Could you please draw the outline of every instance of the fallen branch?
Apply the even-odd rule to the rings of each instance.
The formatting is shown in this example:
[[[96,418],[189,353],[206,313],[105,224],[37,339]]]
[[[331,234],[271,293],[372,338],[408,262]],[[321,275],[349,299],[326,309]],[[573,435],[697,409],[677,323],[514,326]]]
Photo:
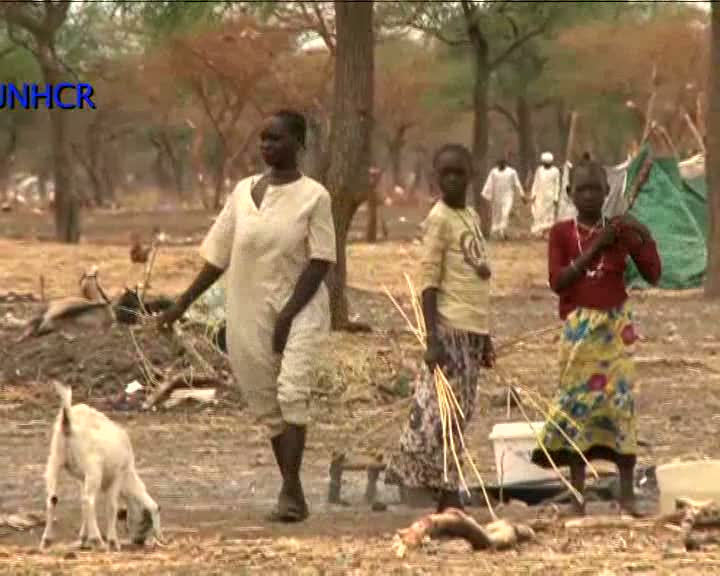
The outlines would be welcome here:
[[[564,524],[566,530],[589,529],[627,528],[638,525],[638,521],[634,518],[630,516],[589,516],[570,520]]]
[[[428,515],[413,523],[409,528],[399,530],[394,538],[393,547],[398,557],[403,558],[409,549],[418,548],[428,538],[446,537],[461,538],[469,542],[474,550],[503,550],[514,547],[523,542],[532,540],[536,537],[534,532],[529,526],[521,524],[513,524],[505,520],[498,520],[484,526],[479,524],[475,519],[458,509],[449,509],[441,513]]]
[[[148,410],[159,404],[174,392],[177,388],[191,388],[195,386],[217,386],[222,384],[216,378],[182,374],[158,384],[153,392],[146,400],[143,404],[143,409]]]

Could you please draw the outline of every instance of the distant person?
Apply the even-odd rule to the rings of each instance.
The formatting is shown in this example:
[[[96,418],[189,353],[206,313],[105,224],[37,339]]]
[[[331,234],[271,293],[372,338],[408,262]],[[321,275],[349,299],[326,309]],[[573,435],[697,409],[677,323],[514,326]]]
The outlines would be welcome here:
[[[546,152],[541,155],[541,164],[535,172],[530,198],[532,205],[533,224],[530,232],[535,236],[543,236],[554,225],[561,192],[561,174],[558,168],[553,164],[554,160],[552,153]]]
[[[267,431],[283,481],[276,508],[269,519],[284,522],[303,521],[309,513],[300,477],[309,415],[310,396],[316,363],[322,342],[330,327],[329,296],[323,279],[337,256],[330,195],[321,184],[301,173],[298,168],[298,152],[305,146],[306,120],[295,111],[280,111],[269,118],[260,135],[263,160],[269,168],[268,172],[240,180],[201,246],[205,267],[174,306],[160,317],[159,324],[164,329],[171,327],[200,295],[226,273],[227,345],[232,370],[251,411]]]
[[[464,415],[460,422],[463,430],[470,421],[475,407],[477,387],[482,367],[491,367],[494,362],[489,320],[491,270],[478,214],[473,208],[466,206],[466,191],[472,179],[472,156],[464,145],[444,145],[436,154],[433,163],[436,181],[442,196],[432,209],[425,222],[421,262],[421,280],[422,306],[427,332],[426,370],[415,387],[414,402],[409,421],[401,436],[399,450],[391,456],[385,474],[385,483],[402,487],[431,489],[436,494],[438,512],[450,507],[462,508],[457,470],[452,461],[448,465],[448,480],[444,479],[443,435],[434,379],[436,365],[442,368]]]
[[[506,238],[508,224],[514,201],[514,196],[517,192],[521,197],[525,196],[524,192],[517,173],[514,169],[508,166],[505,159],[500,159],[495,167],[490,171],[481,195],[492,204],[492,234],[502,239]]]
[[[658,283],[661,273],[661,263],[656,244],[648,228],[628,214],[608,221],[603,217],[603,204],[609,190],[606,171],[600,163],[584,159],[572,169],[570,177],[570,194],[577,209],[577,218],[559,222],[552,227],[549,240],[548,268],[551,289],[559,295],[559,313],[565,324],[561,332],[560,355],[560,389],[551,416],[554,422],[547,422],[542,432],[542,442],[556,466],[570,466],[572,484],[582,495],[585,482],[585,463],[557,426],[570,438],[588,460],[599,459],[616,463],[620,476],[620,504],[624,510],[635,514],[633,482],[637,449],[636,412],[633,391],[635,368],[630,348],[637,339],[624,278],[628,257],[632,259],[644,279],[653,286]],[[546,467],[552,466],[542,448],[536,447],[531,458],[537,464]],[[584,504],[578,503],[577,511],[584,514]]]

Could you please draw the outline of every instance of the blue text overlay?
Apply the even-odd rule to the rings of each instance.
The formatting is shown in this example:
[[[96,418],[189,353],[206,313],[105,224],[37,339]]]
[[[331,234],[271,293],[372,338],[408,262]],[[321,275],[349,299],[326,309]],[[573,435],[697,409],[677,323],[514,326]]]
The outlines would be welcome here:
[[[0,88],[0,109],[14,109],[37,110],[41,108],[52,109],[96,109],[96,104],[91,100],[94,90],[90,84],[84,83],[75,83],[41,84],[27,83],[20,85],[9,83],[1,83]]]

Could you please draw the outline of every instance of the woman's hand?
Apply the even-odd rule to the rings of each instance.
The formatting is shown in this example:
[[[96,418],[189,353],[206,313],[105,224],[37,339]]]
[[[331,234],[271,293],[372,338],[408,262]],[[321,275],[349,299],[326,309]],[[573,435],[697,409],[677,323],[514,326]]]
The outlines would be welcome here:
[[[425,355],[425,362],[431,373],[434,373],[436,366],[441,368],[444,366],[446,359],[446,351],[441,341],[437,337],[429,336],[427,343],[427,347]]]
[[[159,330],[164,333],[172,333],[174,323],[182,317],[186,311],[186,308],[182,305],[176,302],[157,317],[157,325]]]
[[[604,250],[608,248],[614,244],[617,238],[617,234],[615,226],[611,225],[607,225],[602,231],[596,242],[596,246],[598,250]]]
[[[486,263],[484,263],[477,266],[476,270],[479,277],[484,280],[489,280],[492,275],[490,268]]]
[[[642,223],[633,216],[629,214],[625,214],[612,219],[611,224],[616,227],[618,235],[622,236],[628,232],[635,233],[644,243],[651,235],[649,229]]]
[[[277,317],[274,329],[273,338],[273,351],[277,354],[282,354],[286,346],[293,320],[293,316],[283,311]]]

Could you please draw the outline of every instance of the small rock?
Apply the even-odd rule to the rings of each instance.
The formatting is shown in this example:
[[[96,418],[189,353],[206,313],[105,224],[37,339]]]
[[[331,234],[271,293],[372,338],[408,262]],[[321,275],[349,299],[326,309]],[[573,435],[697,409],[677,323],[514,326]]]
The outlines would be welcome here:
[[[63,556],[64,561],[65,560],[73,560],[77,559],[77,555],[75,552],[71,551],[67,553]]]
[[[386,503],[378,501],[377,501],[372,504],[371,508],[373,512],[383,512],[387,511],[388,507]]]

